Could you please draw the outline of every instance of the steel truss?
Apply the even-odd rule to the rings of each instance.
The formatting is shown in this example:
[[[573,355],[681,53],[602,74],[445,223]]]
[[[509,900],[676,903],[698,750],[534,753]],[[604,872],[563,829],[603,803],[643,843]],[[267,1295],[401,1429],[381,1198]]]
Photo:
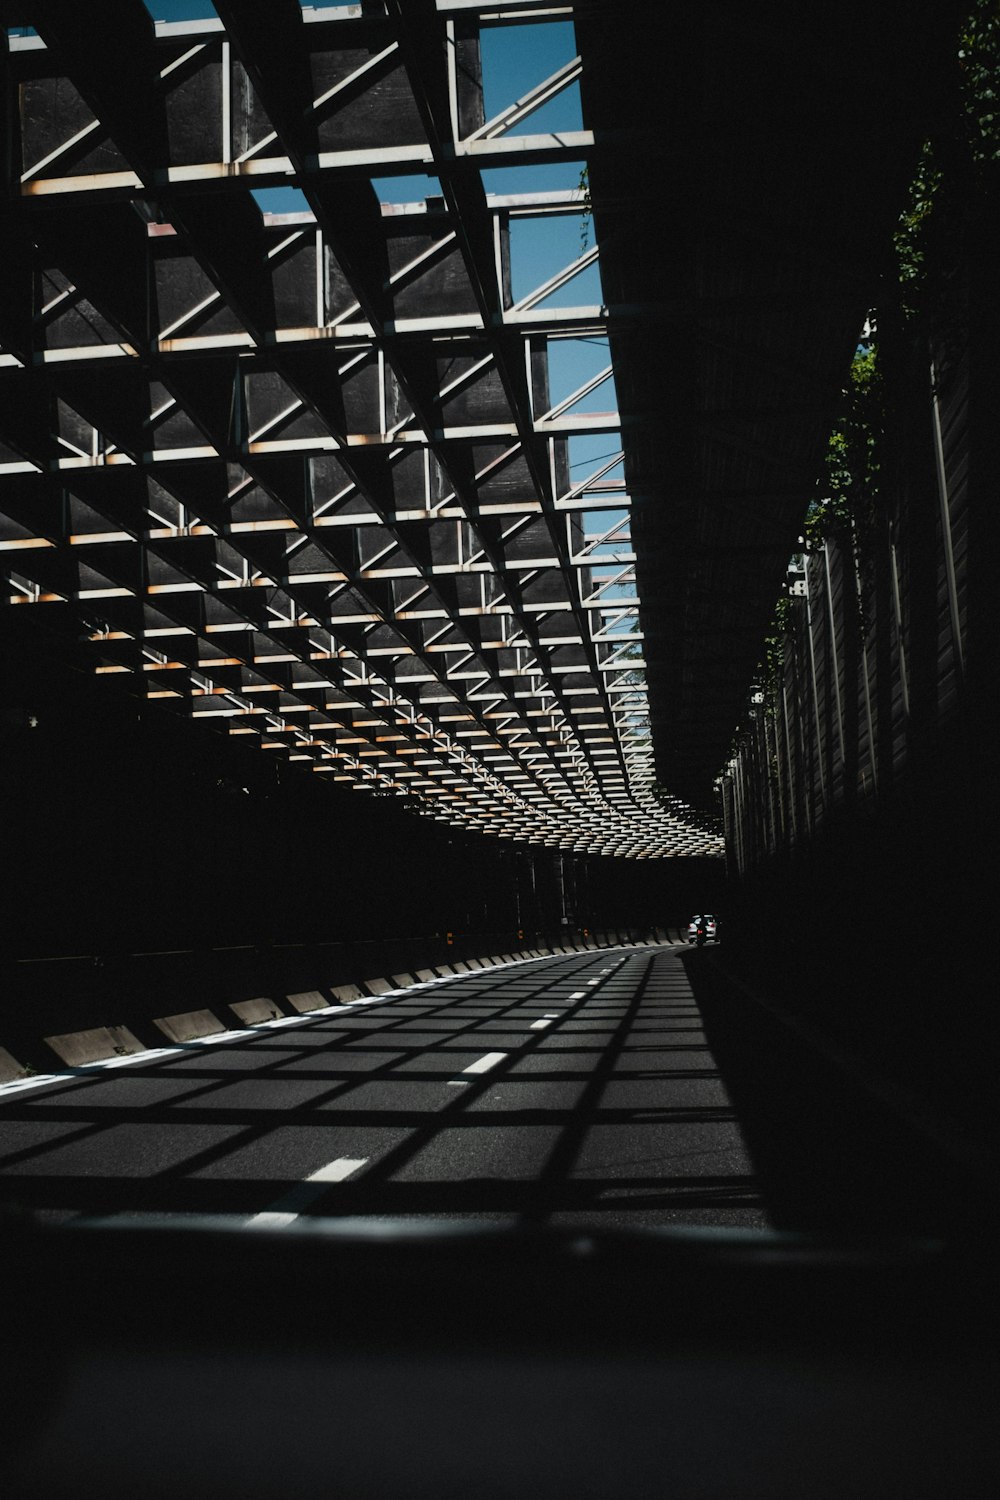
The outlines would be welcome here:
[[[135,674],[144,693],[358,791],[405,797],[429,816],[506,837],[581,851],[638,857],[719,852],[719,840],[691,810],[653,795],[642,641],[617,412],[590,410],[596,390],[613,388],[610,365],[559,402],[549,398],[548,352],[555,339],[606,336],[614,307],[552,305],[550,299],[598,260],[590,245],[542,286],[515,302],[510,285],[511,221],[582,213],[583,190],[500,196],[484,191],[483,167],[585,158],[590,133],[510,134],[580,73],[578,57],[492,121],[483,116],[479,45],[481,26],[570,18],[571,7],[440,0],[302,10],[295,0],[254,7],[216,0],[221,22],[152,23],[140,0],[108,0],[97,23],[80,8],[25,0],[17,16],[38,33],[9,39],[8,84],[19,91],[17,182],[0,216],[6,280],[0,299],[0,541],[12,605],[69,601],[85,623],[98,674]],[[403,205],[381,205],[371,178],[413,172],[437,177],[441,194]],[[609,452],[582,478],[570,479],[569,440],[579,434],[606,434]],[[293,214],[261,214],[250,187],[297,186],[309,207]]]

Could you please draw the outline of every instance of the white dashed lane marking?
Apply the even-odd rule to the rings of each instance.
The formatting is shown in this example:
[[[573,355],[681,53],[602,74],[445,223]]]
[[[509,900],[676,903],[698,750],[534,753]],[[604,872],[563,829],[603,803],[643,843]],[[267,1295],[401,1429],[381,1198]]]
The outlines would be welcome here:
[[[558,1018],[557,1013],[547,1015],[532,1023],[529,1029],[543,1029],[549,1026],[553,1020]]]
[[[367,1159],[338,1158],[334,1160],[310,1175],[304,1181],[308,1183],[323,1183],[338,1182],[344,1180],[366,1164]]]
[[[463,1070],[463,1074],[479,1074],[487,1072],[506,1058],[507,1054],[503,1052],[491,1052],[478,1059]]]
[[[473,1075],[482,1074],[490,1070],[506,1058],[508,1054],[503,1052],[491,1052],[478,1059],[463,1070],[463,1076],[448,1081],[449,1086],[458,1087],[466,1086],[468,1079],[465,1075]]]
[[[251,1217],[248,1222],[249,1226],[269,1228],[285,1227],[299,1217],[300,1213],[320,1197],[329,1184],[343,1181],[365,1166],[367,1159],[338,1158],[319,1168],[293,1187],[268,1210]]]

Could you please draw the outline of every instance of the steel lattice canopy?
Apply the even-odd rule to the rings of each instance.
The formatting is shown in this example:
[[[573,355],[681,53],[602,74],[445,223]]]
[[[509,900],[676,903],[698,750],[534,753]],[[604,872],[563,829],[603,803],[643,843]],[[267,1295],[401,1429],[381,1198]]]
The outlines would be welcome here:
[[[97,674],[132,674],[138,692],[360,792],[404,797],[427,815],[510,839],[637,857],[720,852],[712,819],[654,793],[643,650],[618,411],[594,409],[595,392],[614,389],[609,368],[557,399],[550,391],[550,352],[559,339],[602,339],[629,320],[628,309],[555,298],[596,261],[590,245],[529,295],[513,296],[511,223],[582,214],[583,189],[499,196],[484,191],[483,168],[587,159],[591,131],[526,134],[521,123],[580,76],[576,58],[491,121],[484,118],[480,26],[568,19],[571,7],[443,0],[310,8],[285,0],[258,7],[216,0],[219,20],[154,24],[140,0],[105,0],[96,19],[86,8],[29,0],[13,7],[3,66],[17,144],[0,218],[0,537],[12,606],[67,602],[85,624]],[[408,174],[436,176],[441,191],[398,206],[382,203],[373,181]],[[301,212],[262,214],[251,190],[292,184],[304,195]],[[612,454],[573,478],[570,445],[582,434],[604,434]]]

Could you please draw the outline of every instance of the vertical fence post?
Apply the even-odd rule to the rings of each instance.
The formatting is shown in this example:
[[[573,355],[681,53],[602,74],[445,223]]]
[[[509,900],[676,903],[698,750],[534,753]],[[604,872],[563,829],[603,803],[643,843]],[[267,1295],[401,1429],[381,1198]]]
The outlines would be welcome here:
[[[909,719],[910,705],[906,653],[903,632],[902,608],[896,544],[890,539],[890,557],[891,581],[899,672],[904,716]]]
[[[813,618],[811,594],[808,590],[811,553],[806,555],[806,565],[807,590],[806,599],[806,622],[812,696],[812,712],[821,800],[824,810],[828,807],[827,787],[824,763],[824,749],[822,739],[820,715],[818,682],[813,631]]]
[[[836,624],[829,553],[829,541],[825,539],[823,550],[825,591],[827,600],[830,635],[830,659],[837,718],[838,736],[842,771],[846,769],[846,753],[843,706],[840,682],[840,663],[836,637]]]
[[[955,565],[952,527],[936,370],[933,360],[930,367],[933,430],[935,461],[941,517],[941,526],[953,651],[958,675],[961,680],[964,676],[964,656]]]

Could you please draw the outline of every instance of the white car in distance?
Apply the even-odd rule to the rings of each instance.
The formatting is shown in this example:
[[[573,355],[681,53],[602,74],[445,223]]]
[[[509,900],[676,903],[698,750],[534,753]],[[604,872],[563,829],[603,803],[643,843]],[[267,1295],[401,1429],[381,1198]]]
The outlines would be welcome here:
[[[706,941],[718,941],[718,928],[715,916],[708,914],[694,916],[688,925],[687,934],[687,942],[692,944],[696,942],[698,926],[704,924]]]

